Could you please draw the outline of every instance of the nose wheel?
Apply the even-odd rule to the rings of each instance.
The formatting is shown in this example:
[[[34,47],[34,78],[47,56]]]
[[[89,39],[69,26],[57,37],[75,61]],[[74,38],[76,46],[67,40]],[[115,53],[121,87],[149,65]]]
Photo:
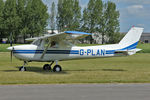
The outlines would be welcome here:
[[[23,71],[21,72],[26,71],[26,67],[24,66],[28,63],[25,61],[24,61],[24,65],[19,68],[19,71]]]
[[[26,71],[26,67],[23,66],[19,68],[19,71],[23,71],[21,72]]]

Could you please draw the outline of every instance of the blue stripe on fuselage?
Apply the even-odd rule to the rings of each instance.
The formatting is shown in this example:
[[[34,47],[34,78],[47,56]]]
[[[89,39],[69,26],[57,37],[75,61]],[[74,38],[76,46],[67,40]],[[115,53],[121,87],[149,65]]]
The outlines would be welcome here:
[[[135,49],[138,43],[139,42],[137,42],[133,44],[121,49],[113,50],[106,50],[106,54],[114,54],[115,51],[124,50],[130,50]]]
[[[47,49],[46,54],[79,54],[79,50],[48,50]],[[45,51],[43,50],[13,50],[13,53],[18,53],[31,54],[41,54]]]

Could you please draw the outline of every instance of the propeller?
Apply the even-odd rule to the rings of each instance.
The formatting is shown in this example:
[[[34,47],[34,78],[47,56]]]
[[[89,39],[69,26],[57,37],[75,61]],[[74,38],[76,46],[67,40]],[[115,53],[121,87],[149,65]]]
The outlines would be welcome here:
[[[14,47],[12,47],[11,54],[11,61],[12,63],[12,59]]]

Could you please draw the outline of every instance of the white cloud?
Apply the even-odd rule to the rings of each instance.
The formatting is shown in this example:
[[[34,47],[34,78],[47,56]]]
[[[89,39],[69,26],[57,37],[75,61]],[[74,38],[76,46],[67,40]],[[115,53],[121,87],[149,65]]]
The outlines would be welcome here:
[[[131,5],[133,6],[129,6],[128,8],[139,9],[143,9],[143,5]]]
[[[129,14],[137,14],[143,10],[143,5],[131,5],[133,6],[129,6],[126,8]]]
[[[130,5],[132,6],[128,6],[126,9],[127,13],[131,15],[135,15],[137,17],[149,18],[150,14],[150,10],[149,12],[148,8],[144,7],[146,6],[140,5]]]
[[[111,1],[120,2],[128,3],[137,4],[150,4],[150,0],[113,0]]]
[[[140,27],[144,27],[146,25],[142,24],[137,24],[136,26]]]

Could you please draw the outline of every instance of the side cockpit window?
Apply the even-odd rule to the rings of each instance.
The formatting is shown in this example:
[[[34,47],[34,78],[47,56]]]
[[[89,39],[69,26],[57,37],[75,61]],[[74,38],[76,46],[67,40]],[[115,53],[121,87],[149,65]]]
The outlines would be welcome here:
[[[56,41],[52,41],[50,47],[53,48],[58,48],[58,43]]]
[[[51,40],[46,39],[44,45],[45,49],[48,45],[49,48],[58,48],[58,42],[54,41],[49,41]]]
[[[49,47],[49,41],[50,40],[46,39],[44,41],[44,47],[45,49],[48,45]]]

